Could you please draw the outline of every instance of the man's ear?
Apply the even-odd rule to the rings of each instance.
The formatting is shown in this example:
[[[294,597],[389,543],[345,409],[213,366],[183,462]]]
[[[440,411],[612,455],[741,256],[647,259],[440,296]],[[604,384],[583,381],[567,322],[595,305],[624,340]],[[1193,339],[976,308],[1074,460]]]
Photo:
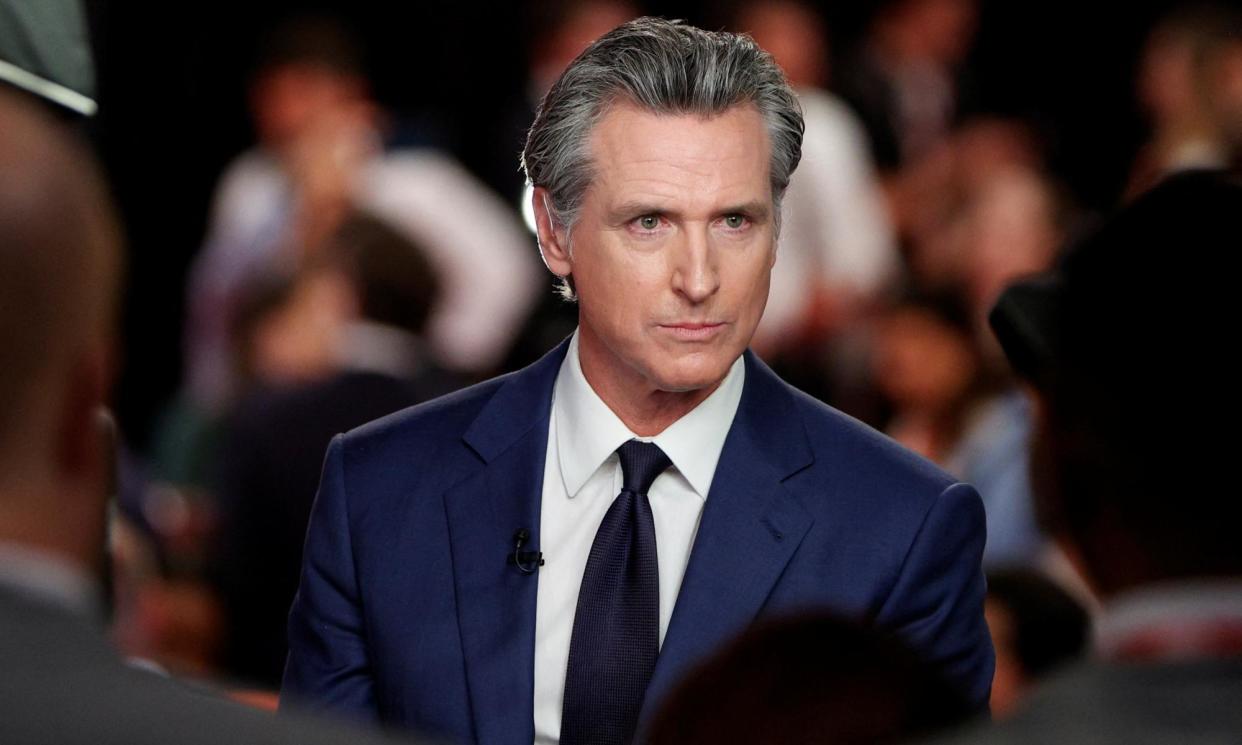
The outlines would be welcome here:
[[[557,225],[551,210],[551,197],[544,187],[535,187],[532,196],[532,205],[535,218],[539,248],[545,264],[552,273],[563,278],[569,276],[572,271],[572,261],[569,249],[568,231],[562,226]]]

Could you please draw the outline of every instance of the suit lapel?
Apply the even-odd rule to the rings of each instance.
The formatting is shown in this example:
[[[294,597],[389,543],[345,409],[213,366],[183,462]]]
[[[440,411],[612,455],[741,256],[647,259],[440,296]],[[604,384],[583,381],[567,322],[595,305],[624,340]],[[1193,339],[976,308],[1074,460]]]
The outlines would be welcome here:
[[[533,687],[534,647],[538,574],[526,575],[505,560],[514,551],[514,533],[521,527],[532,533],[527,548],[539,547],[540,509],[552,388],[567,346],[563,343],[534,365],[509,377],[467,430],[464,439],[483,462],[480,469],[448,490],[444,496],[451,546],[458,613],[467,681],[477,742],[484,744],[533,740]]]
[[[479,469],[445,493],[460,630],[475,731],[479,744],[533,740],[533,670],[538,575],[524,575],[506,561],[517,528],[531,531],[530,549],[538,548],[542,487],[552,389],[568,344],[563,343],[534,365],[506,379],[463,437],[482,462]],[[814,460],[789,389],[748,351],[745,387],[739,409],[724,446],[671,621],[645,701],[641,722],[648,721],[656,706],[690,667],[740,632],[754,618],[811,525],[811,515],[781,483]]]
[[[753,620],[811,525],[812,516],[781,482],[814,460],[790,390],[750,352],[746,353],[746,384],[736,417],[724,445],[671,621],[645,701],[641,721],[646,723],[674,684],[698,661],[730,640]]]

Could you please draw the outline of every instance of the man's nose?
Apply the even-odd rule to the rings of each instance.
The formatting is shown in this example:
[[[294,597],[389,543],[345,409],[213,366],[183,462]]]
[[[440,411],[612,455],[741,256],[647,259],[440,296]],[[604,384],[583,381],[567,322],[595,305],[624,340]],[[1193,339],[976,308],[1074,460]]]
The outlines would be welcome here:
[[[716,265],[717,254],[712,245],[710,236],[706,227],[696,227],[684,231],[682,240],[675,250],[672,283],[673,289],[692,303],[700,303],[708,299],[719,289],[720,281],[718,269]]]

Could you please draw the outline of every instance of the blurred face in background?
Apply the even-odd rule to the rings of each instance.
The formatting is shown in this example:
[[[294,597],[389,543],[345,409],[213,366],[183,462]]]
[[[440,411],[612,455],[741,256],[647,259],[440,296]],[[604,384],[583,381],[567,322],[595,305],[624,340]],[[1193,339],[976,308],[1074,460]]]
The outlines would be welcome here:
[[[929,311],[918,307],[899,307],[881,320],[873,362],[877,383],[884,395],[898,408],[936,412],[945,410],[956,404],[969,388],[977,371],[971,341],[965,333],[945,322]]]
[[[821,87],[827,84],[829,71],[826,29],[813,11],[800,2],[753,2],[739,18],[738,29],[750,34],[765,51],[769,52],[785,73],[791,84],[797,87]]]
[[[258,139],[267,147],[280,148],[305,133],[312,124],[329,112],[351,108],[365,101],[365,87],[360,79],[322,66],[308,63],[278,65],[261,72],[250,90],[250,104]]]
[[[961,64],[970,50],[978,22],[977,0],[907,0],[893,6],[881,20],[879,29],[906,54],[930,60],[938,64],[951,67]]]
[[[590,140],[594,177],[569,235],[549,233],[545,218],[540,235],[549,267],[559,275],[572,275],[580,305],[580,355],[585,374],[603,398],[638,397],[651,392],[712,391],[750,342],[767,300],[770,272],[775,256],[775,228],[769,172],[769,142],[763,118],[753,106],[738,106],[708,119],[690,115],[657,115],[626,104],[617,104],[598,122]],[[536,207],[544,192],[536,190]]]

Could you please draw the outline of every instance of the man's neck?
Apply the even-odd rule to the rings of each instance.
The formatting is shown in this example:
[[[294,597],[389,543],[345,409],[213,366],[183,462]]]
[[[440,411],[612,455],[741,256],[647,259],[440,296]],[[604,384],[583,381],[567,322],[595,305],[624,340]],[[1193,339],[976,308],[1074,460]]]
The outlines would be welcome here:
[[[663,391],[637,379],[625,379],[622,375],[610,374],[604,361],[591,352],[591,344],[579,337],[579,359],[584,377],[595,392],[631,432],[641,437],[652,437],[659,434],[691,411],[710,396],[719,387],[721,380],[702,388],[686,391]]]

